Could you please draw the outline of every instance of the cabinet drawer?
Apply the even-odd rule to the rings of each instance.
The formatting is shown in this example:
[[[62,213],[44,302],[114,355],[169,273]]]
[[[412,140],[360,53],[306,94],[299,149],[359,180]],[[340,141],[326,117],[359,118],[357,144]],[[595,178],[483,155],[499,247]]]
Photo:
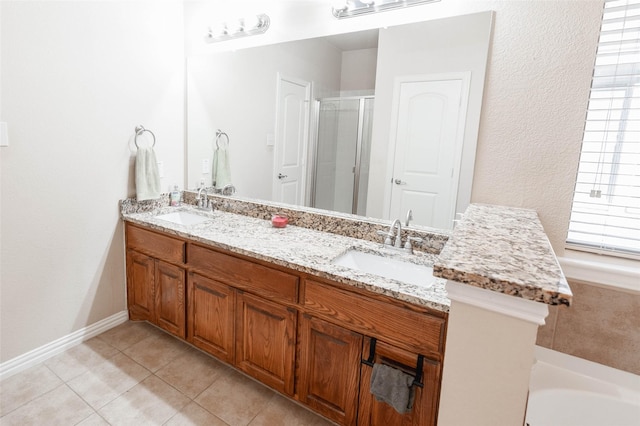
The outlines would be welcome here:
[[[295,303],[298,301],[298,289],[299,277],[232,256],[195,245],[188,244],[188,262],[190,267],[195,268],[214,279],[221,281],[231,286],[239,288],[270,298],[275,298]]]
[[[184,242],[173,238],[127,224],[126,231],[126,243],[128,247],[168,262],[177,263],[184,263]]]
[[[336,288],[315,281],[307,280],[304,295],[304,304],[306,308],[340,323],[347,327],[351,326],[363,333],[388,340],[391,335],[398,343],[402,343],[425,355],[443,352],[443,334],[445,321],[425,313],[419,313],[400,306],[389,304]]]

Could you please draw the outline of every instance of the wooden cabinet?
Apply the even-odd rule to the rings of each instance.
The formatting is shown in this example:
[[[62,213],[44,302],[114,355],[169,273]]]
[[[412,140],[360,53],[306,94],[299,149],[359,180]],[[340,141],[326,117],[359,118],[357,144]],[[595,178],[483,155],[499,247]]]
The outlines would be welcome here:
[[[185,269],[159,260],[155,260],[155,323],[160,327],[179,337],[186,338],[185,288]]]
[[[355,425],[357,418],[360,367],[363,336],[340,326],[303,314],[300,330],[300,354],[299,395],[300,401],[332,420],[343,425]]]
[[[155,260],[152,258],[141,253],[131,250],[127,250],[127,299],[130,319],[135,320],[145,320],[154,322],[154,291],[155,269]]]
[[[400,414],[392,407],[386,403],[377,401],[375,397],[370,391],[371,377],[373,366],[366,363],[361,364],[360,398],[359,403],[358,424],[374,426],[434,426],[437,420],[436,416],[439,397],[440,375],[440,366],[438,362],[420,357],[418,353],[413,353],[376,340],[373,352],[371,351],[373,339],[366,339],[363,354],[371,354],[371,362],[390,366],[400,370],[416,379],[418,383],[411,388],[414,396],[412,410],[404,414]]]
[[[310,408],[341,425],[432,426],[436,425],[445,342],[447,314],[292,270],[127,223],[127,290],[130,319],[150,321]],[[400,414],[387,404],[377,401],[370,391],[372,364],[368,361],[392,366],[418,378],[422,387],[414,386],[414,402],[412,412]]]
[[[185,285],[185,268],[169,262],[183,263],[184,242],[143,229],[128,225],[126,229],[127,243],[127,286],[128,306],[130,318],[134,320],[147,320],[175,335],[182,338],[186,338]]]
[[[271,387],[288,395],[293,395],[294,389],[294,369],[296,325],[297,314],[296,310],[238,290],[236,308],[236,367]]]
[[[211,249],[192,244],[188,248],[188,265],[198,273],[190,273],[189,308],[189,317],[193,324],[190,328],[190,338],[193,344],[234,365],[239,369],[282,393],[292,396],[294,392],[297,309],[289,305],[297,303],[299,278],[295,275]]]
[[[413,310],[406,306],[384,302],[313,280],[307,280],[305,284],[304,303],[307,311],[338,325],[328,323],[315,318],[308,320],[304,316],[301,333],[301,400],[324,415],[341,424],[350,425],[355,422],[348,410],[350,405],[358,407],[357,424],[386,426],[436,425],[440,386],[441,359],[444,348],[445,319]],[[421,386],[412,386],[415,399],[411,413],[400,414],[387,404],[377,401],[370,391],[372,366],[360,361],[364,358],[369,362],[389,365],[419,379]],[[339,375],[341,382],[338,386],[344,390],[349,389],[348,396],[338,395],[327,382],[316,388],[326,393],[317,398],[311,391],[311,401],[304,401],[302,397],[311,383],[323,381],[311,379],[315,367],[328,368],[320,362],[311,362],[316,357],[323,357],[326,362],[335,356],[331,361],[336,364],[331,373]],[[364,343],[347,348],[344,340],[348,338],[349,333],[365,336]],[[357,374],[358,389],[353,390],[352,378]],[[358,345],[357,357],[353,352]],[[371,351],[373,341],[378,342]],[[338,349],[340,344],[345,345],[342,350]],[[346,402],[339,398],[348,398]]]
[[[234,310],[235,306],[235,292],[233,288],[192,272],[188,278],[188,319],[189,325],[187,338],[189,342],[224,361],[233,364],[235,352],[234,348],[235,344]]]

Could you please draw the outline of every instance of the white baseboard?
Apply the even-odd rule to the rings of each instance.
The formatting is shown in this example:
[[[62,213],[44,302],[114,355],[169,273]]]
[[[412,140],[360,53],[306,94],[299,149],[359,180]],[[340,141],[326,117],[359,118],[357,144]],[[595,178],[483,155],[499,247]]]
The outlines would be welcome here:
[[[38,364],[72,347],[127,321],[128,319],[128,311],[124,310],[109,317],[67,335],[47,344],[0,364],[0,380],[5,379],[15,374]]]

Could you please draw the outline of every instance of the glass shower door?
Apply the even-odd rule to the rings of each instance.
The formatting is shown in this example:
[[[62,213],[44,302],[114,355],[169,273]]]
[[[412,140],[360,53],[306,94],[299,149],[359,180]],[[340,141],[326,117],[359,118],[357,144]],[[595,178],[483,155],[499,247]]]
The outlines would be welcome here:
[[[373,98],[333,98],[320,100],[318,121],[317,144],[315,163],[315,182],[313,198],[313,207],[347,213],[364,214],[369,168],[369,160],[373,103]]]

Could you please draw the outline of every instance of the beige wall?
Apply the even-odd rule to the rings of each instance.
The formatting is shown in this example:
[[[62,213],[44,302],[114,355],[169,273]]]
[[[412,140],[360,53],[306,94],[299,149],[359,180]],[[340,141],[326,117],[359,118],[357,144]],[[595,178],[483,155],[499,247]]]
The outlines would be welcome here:
[[[640,294],[585,282],[569,281],[574,295],[574,304],[569,308],[562,306],[552,306],[545,325],[538,330],[537,344],[552,349],[640,375],[640,361],[638,357],[640,349]]]
[[[123,236],[117,202],[131,193],[132,152],[129,143],[136,125],[142,124],[155,132],[157,139],[156,154],[165,164],[164,187],[183,180],[183,83],[182,4],[178,2],[112,2],[1,1],[1,80],[2,121],[7,121],[11,146],[0,149],[1,175],[1,272],[0,293],[1,361],[6,361],[126,309],[125,300]]]
[[[556,254],[562,255],[567,230],[589,90],[601,17],[602,1],[517,1],[506,4],[497,12],[493,44],[486,85],[472,196],[472,201],[536,209]]]
[[[376,75],[376,67],[378,48],[370,48],[368,49],[362,49],[343,52],[342,57],[341,80],[341,91],[373,91],[375,87]]]

